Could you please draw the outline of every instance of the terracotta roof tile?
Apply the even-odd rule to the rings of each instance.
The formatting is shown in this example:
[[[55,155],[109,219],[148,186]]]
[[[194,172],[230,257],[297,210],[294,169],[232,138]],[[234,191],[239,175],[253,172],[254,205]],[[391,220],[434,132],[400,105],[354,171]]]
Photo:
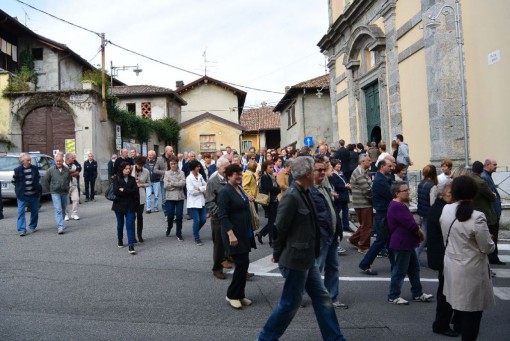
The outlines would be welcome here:
[[[329,93],[329,80],[330,82],[329,73],[306,81],[301,82],[290,87],[280,101],[274,108],[275,112],[280,112],[284,110],[292,102],[291,100],[297,97],[298,93],[302,93],[302,89],[322,89],[324,93]]]
[[[263,107],[248,110],[244,111],[241,115],[240,120],[241,125],[245,127],[245,131],[275,130],[280,128],[280,118],[278,114],[273,111],[274,107],[270,106],[261,106]]]
[[[329,88],[329,79],[330,81],[329,74],[325,75],[321,76],[293,85],[292,88],[302,88],[300,89],[307,88],[319,88],[323,87],[325,88]]]
[[[129,86],[127,85],[125,86],[114,86],[112,92],[114,96],[121,97],[125,97],[148,96],[170,96],[175,98],[179,102],[183,105],[186,105],[187,103],[178,93],[168,88],[161,87],[149,85],[133,85]]]

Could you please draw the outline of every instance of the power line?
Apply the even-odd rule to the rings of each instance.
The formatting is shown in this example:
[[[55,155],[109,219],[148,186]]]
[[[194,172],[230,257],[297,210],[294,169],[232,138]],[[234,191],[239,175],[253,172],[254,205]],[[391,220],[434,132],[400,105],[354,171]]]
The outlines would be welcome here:
[[[203,75],[162,61],[122,46],[116,44],[109,40],[105,41],[108,43],[127,52],[131,53],[160,64],[166,66],[176,69],[180,71],[194,75],[200,77],[204,76]],[[94,34],[102,38],[102,34],[89,29],[56,16],[26,3],[20,0],[14,0],[28,7],[45,14],[53,18],[78,28]],[[255,91],[278,94],[285,94],[282,92],[274,91],[252,87],[225,81],[221,81],[224,83],[230,85],[247,89]]]
[[[101,34],[92,30],[86,28],[77,24],[75,24],[66,20],[49,13],[43,10],[37,8],[20,0],[14,0],[28,7],[45,14],[53,18],[73,26],[89,32],[94,34],[98,36],[101,36]]]

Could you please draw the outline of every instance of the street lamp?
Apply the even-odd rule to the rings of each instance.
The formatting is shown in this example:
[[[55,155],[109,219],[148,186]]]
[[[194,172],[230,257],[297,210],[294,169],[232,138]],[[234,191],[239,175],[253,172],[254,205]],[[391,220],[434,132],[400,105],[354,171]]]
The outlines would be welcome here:
[[[134,71],[137,77],[138,76],[140,75],[138,74],[142,72],[142,69],[139,68],[138,64],[134,66],[115,66],[113,65],[113,61],[111,61],[111,75],[110,73],[111,79],[111,87],[110,89],[112,93],[113,87],[113,78],[118,76],[119,69],[121,72],[129,69],[133,69],[133,73]]]
[[[440,26],[440,24],[437,20],[440,15],[442,14],[446,16],[449,15],[454,14],[455,21],[456,39],[458,51],[459,64],[461,81],[462,107],[462,111],[464,131],[465,162],[465,167],[469,169],[469,146],[468,141],[467,118],[466,88],[465,81],[465,76],[463,52],[463,42],[460,24],[460,0],[455,0],[455,6],[444,4],[435,15],[429,15],[430,22],[425,26],[432,29],[434,34],[436,28]]]

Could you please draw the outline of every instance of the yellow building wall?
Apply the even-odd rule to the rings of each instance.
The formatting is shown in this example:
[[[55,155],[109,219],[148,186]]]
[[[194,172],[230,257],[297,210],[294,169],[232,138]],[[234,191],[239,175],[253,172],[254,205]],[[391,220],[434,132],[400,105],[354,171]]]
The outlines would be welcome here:
[[[216,150],[222,150],[229,146],[236,150],[240,150],[239,137],[241,135],[242,131],[225,124],[219,122],[213,119],[204,119],[204,120],[197,122],[182,128],[180,133],[179,152],[190,151],[200,152],[200,135],[207,134],[215,134]]]
[[[483,162],[487,158],[495,158],[500,166],[510,166],[510,156],[506,139],[510,125],[510,113],[506,98],[508,94],[508,81],[510,77],[510,42],[508,36],[508,24],[510,20],[510,13],[508,0],[491,0],[490,3],[475,1],[462,1],[462,18],[463,22],[467,92],[470,156],[471,162],[478,160]],[[500,61],[491,65],[488,62],[488,54],[496,50],[500,51]]]
[[[423,38],[423,29],[420,29],[419,25],[414,26],[412,29],[399,39],[397,43],[398,51],[399,53],[410,47],[412,45],[418,41],[422,38]]]
[[[384,32],[385,32],[385,29],[384,20],[382,16],[380,17],[371,24],[373,24],[377,26]]]
[[[346,69],[343,63],[344,54],[342,54],[338,56],[338,57],[335,61],[335,77],[339,77],[340,75],[346,71]]]
[[[345,0],[330,0],[331,7],[332,13],[332,22],[335,22],[338,17],[342,14],[344,10],[344,6]]]
[[[3,97],[2,95],[5,88],[7,87],[9,79],[9,74],[5,73],[0,74],[0,135],[6,137],[9,128],[10,122],[10,102],[9,98]]]
[[[399,29],[403,24],[409,20],[415,15],[421,11],[421,0],[402,0],[396,2],[396,28]]]
[[[337,110],[339,139],[344,139],[348,144],[351,140],[350,132],[349,117],[349,108],[348,97],[345,97],[337,102]]]
[[[257,153],[260,149],[259,140],[259,135],[257,134],[245,134],[241,137],[241,141],[250,141],[252,142],[252,146],[256,148]],[[241,146],[240,152],[248,152],[248,150],[243,150],[242,147],[242,143]]]
[[[336,88],[336,92],[337,94],[347,89],[348,82],[347,84],[347,79],[344,79],[343,81],[337,84]]]
[[[431,154],[430,147],[430,135],[428,105],[427,81],[425,55],[425,53],[423,49],[399,64],[400,86],[402,117],[402,125],[403,131],[401,132],[404,137],[404,142],[409,145],[410,157],[414,164],[410,169],[413,170],[420,170],[426,165],[430,163]],[[397,133],[399,132],[392,132],[392,136]]]

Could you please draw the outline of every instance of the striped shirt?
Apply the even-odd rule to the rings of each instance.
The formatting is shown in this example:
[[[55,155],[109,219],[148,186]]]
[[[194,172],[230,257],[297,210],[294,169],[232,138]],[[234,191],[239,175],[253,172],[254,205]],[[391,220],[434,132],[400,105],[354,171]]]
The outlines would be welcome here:
[[[23,169],[24,173],[25,185],[25,190],[24,195],[28,196],[35,195],[36,193],[35,186],[34,188],[33,181],[33,176],[31,167],[29,167]]]

